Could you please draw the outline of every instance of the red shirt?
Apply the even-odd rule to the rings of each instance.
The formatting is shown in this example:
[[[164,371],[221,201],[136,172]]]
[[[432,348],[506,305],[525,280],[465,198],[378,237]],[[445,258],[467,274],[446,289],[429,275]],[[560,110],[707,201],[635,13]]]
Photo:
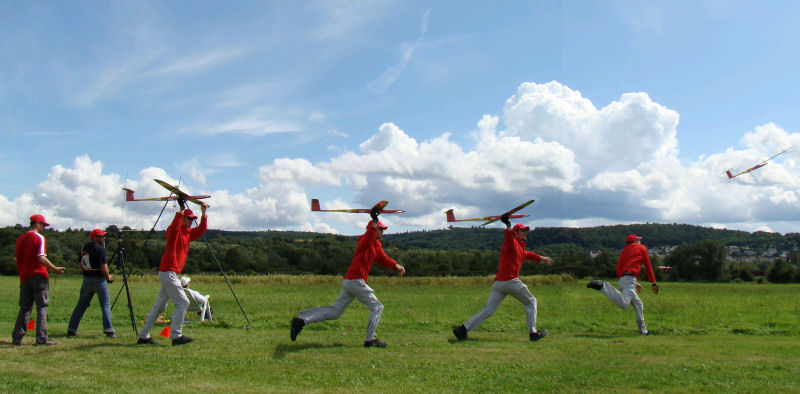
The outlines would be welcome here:
[[[29,231],[19,236],[16,242],[15,251],[16,264],[21,284],[25,282],[35,275],[41,275],[46,278],[49,278],[47,267],[40,262],[38,256],[46,256],[46,241],[44,236],[35,231]]]
[[[377,263],[393,270],[396,264],[396,261],[388,257],[383,250],[381,242],[376,238],[377,228],[370,223],[367,228],[366,232],[358,238],[357,246],[351,264],[343,278],[346,279],[362,279],[366,282],[368,278],[368,274],[373,264]]]
[[[180,274],[187,258],[189,247],[189,242],[197,239],[204,234],[207,228],[207,216],[202,216],[200,223],[197,227],[183,227],[182,223],[184,216],[181,211],[175,213],[175,217],[166,232],[166,246],[165,251],[162,257],[159,269],[160,272],[172,271]]]
[[[646,267],[646,272],[648,279],[651,283],[655,283],[656,281],[649,257],[647,249],[643,244],[632,243],[625,246],[620,255],[618,260],[617,271],[618,278],[621,278],[625,273],[629,273],[638,279],[640,272],[642,263],[644,263]]]
[[[513,231],[508,230],[504,230],[504,241],[501,250],[498,272],[494,281],[507,281],[513,279],[518,278],[522,262],[525,260],[531,260],[538,263],[542,259],[540,255],[525,250],[525,243],[520,241],[514,237]]]

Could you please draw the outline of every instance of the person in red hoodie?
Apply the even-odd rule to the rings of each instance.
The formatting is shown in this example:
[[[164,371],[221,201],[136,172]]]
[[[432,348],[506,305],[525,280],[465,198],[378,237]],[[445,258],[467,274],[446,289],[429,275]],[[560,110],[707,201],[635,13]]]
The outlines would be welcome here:
[[[373,220],[368,223],[365,233],[358,238],[357,246],[351,263],[342,280],[340,294],[333,304],[300,311],[291,321],[290,337],[293,342],[305,325],[322,321],[338,319],[355,298],[369,309],[368,322],[364,347],[386,347],[387,343],[378,339],[376,335],[376,330],[384,307],[375,295],[373,289],[367,285],[368,274],[373,264],[377,263],[392,270],[402,277],[405,273],[405,268],[387,256],[382,247],[380,240],[384,231],[389,228],[378,220],[379,210],[373,209],[370,213]]]
[[[624,310],[632,303],[635,311],[637,324],[641,335],[649,335],[650,333],[646,327],[643,312],[643,304],[637,293],[642,292],[642,286],[638,283],[638,279],[642,264],[645,265],[647,278],[652,284],[651,288],[655,295],[659,290],[652,267],[647,249],[641,242],[642,237],[631,234],[626,237],[626,244],[619,256],[617,268],[618,283],[621,292],[609,283],[599,280],[594,280],[588,283],[587,287],[601,291],[610,300]]]
[[[452,330],[458,340],[467,340],[467,333],[475,329],[484,321],[492,315],[506,296],[510,295],[517,299],[523,304],[526,314],[526,322],[530,341],[537,341],[547,335],[547,330],[537,330],[536,326],[537,312],[537,301],[528,288],[518,277],[523,260],[529,260],[539,263],[543,261],[548,265],[552,265],[552,259],[526,250],[525,248],[529,227],[522,224],[516,224],[512,230],[507,214],[500,219],[506,226],[504,233],[504,242],[501,249],[498,272],[495,278],[489,298],[482,310],[461,325]]]
[[[179,203],[181,210],[177,212],[166,232],[166,247],[160,263],[158,278],[161,283],[160,291],[156,300],[139,335],[138,344],[160,345],[150,337],[150,333],[159,315],[164,311],[169,300],[173,302],[175,308],[171,318],[170,335],[173,345],[180,345],[192,342],[193,338],[182,336],[182,328],[186,311],[189,305],[189,301],[182,288],[179,277],[184,266],[189,249],[189,242],[197,239],[203,235],[207,228],[206,204],[201,204],[201,219],[198,227],[192,228],[193,220],[198,217],[189,209],[185,209],[185,201],[180,198]]]

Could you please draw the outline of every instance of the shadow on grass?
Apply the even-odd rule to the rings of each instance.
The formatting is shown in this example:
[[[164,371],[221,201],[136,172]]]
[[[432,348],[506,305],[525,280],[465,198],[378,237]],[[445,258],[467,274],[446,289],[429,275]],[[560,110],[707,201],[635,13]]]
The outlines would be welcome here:
[[[578,337],[591,338],[602,339],[621,338],[626,336],[618,333],[576,333],[578,334],[573,334],[573,336]]]
[[[510,340],[506,339],[498,337],[469,337],[464,340],[459,340],[451,336],[447,341],[451,344],[455,345],[473,343],[496,343],[507,342]]]
[[[280,344],[276,346],[274,350],[272,355],[273,359],[283,359],[287,353],[296,353],[308,349],[324,349],[344,347],[347,345],[340,343],[325,344],[317,343],[309,343],[307,344]]]
[[[587,338],[604,339],[617,339],[621,341],[626,339],[630,339],[638,337],[644,337],[646,336],[636,333],[631,333],[613,332],[605,333],[594,332],[590,333],[577,333],[572,336],[579,337]],[[655,331],[650,331],[650,335],[652,336],[659,335]]]
[[[58,351],[59,350],[80,350],[97,348],[102,347],[121,347],[136,346],[136,343],[119,342],[115,343],[107,342],[101,342],[90,344],[86,344],[74,346],[70,346],[70,341],[56,341],[56,345],[52,346],[41,346],[35,345],[35,341],[32,339],[26,342],[25,341],[20,345],[15,345],[9,340],[0,340],[0,347],[25,347],[29,346],[38,348]],[[56,337],[50,337],[51,340]]]

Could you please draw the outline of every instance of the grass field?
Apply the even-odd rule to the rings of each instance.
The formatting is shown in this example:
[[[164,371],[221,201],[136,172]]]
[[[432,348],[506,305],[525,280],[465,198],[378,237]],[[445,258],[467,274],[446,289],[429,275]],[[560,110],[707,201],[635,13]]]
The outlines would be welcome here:
[[[355,391],[663,391],[790,392],[800,387],[800,285],[662,283],[660,295],[642,294],[648,327],[655,335],[645,337],[638,335],[632,309],[621,311],[597,291],[585,288],[585,282],[555,277],[523,277],[539,303],[538,327],[551,333],[540,342],[528,342],[523,309],[516,299],[507,298],[497,312],[463,342],[455,342],[451,329],[481,309],[488,297],[492,278],[370,278],[370,284],[386,308],[377,333],[390,344],[386,349],[362,348],[368,311],[355,301],[340,319],[307,326],[294,343],[289,340],[289,320],[299,310],[332,303],[338,294],[341,278],[316,276],[232,277],[232,284],[252,323],[250,330],[244,330],[245,321],[224,281],[218,277],[192,276],[193,289],[210,294],[215,322],[192,322],[184,326],[184,333],[197,339],[186,346],[137,347],[123,295],[113,311],[114,324],[122,339],[104,338],[96,300],[85,314],[77,337],[65,337],[67,323],[78,296],[81,277],[52,277],[48,329],[57,346],[36,347],[30,330],[21,347],[10,345],[10,334],[18,308],[18,277],[0,277],[0,391],[150,392]],[[131,280],[132,296],[139,328],[159,289],[156,277],[138,277]],[[121,284],[110,285],[115,296]],[[163,328],[157,325],[153,337]]]

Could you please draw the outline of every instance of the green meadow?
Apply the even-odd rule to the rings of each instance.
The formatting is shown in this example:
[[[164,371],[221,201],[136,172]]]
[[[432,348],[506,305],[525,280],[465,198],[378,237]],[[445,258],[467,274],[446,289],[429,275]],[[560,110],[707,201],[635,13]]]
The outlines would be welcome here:
[[[291,391],[351,392],[356,391],[446,391],[572,391],[787,392],[800,388],[800,285],[695,283],[662,283],[660,294],[642,293],[650,336],[638,336],[632,309],[621,311],[598,292],[585,287],[586,281],[559,276],[522,277],[538,300],[538,328],[549,330],[549,335],[537,343],[528,340],[522,306],[515,299],[508,297],[495,314],[464,341],[456,342],[451,330],[482,308],[490,291],[492,277],[395,278],[375,276],[368,281],[385,307],[377,334],[390,345],[384,349],[362,348],[368,311],[356,300],[340,319],[306,326],[295,343],[289,340],[289,321],[298,310],[332,303],[339,293],[339,276],[269,276],[231,277],[232,285],[251,322],[250,329],[223,279],[216,276],[192,276],[192,287],[204,294],[210,293],[214,322],[199,322],[190,311],[183,333],[196,339],[192,344],[172,347],[166,338],[156,338],[163,346],[137,346],[123,292],[113,311],[114,325],[123,338],[109,339],[102,335],[100,311],[95,300],[85,314],[77,337],[66,337],[66,327],[82,280],[77,276],[52,277],[48,329],[57,346],[34,347],[34,333],[30,330],[20,346],[12,346],[10,335],[18,308],[18,277],[0,277],[0,392],[41,391],[76,392],[190,392],[205,391],[238,392]],[[130,288],[139,329],[159,289],[155,276],[131,277]],[[111,285],[112,299],[120,287],[119,280]],[[154,339],[164,326],[155,326]]]

